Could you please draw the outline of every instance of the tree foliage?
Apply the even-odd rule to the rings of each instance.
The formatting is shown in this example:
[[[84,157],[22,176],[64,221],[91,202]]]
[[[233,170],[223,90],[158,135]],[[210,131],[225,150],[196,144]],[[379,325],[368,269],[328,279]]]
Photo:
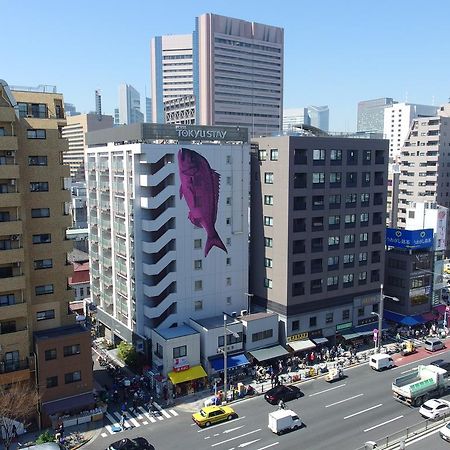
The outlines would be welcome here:
[[[117,348],[118,350],[117,354],[120,359],[127,365],[131,366],[135,366],[137,362],[137,358],[138,356],[136,351],[132,344],[122,341],[118,346]]]
[[[49,442],[55,442],[55,435],[53,434],[48,430],[46,430],[40,435],[39,436],[36,441],[36,444],[41,444]]]
[[[17,383],[10,386],[0,386],[0,435],[2,435],[4,447],[8,450],[17,432],[20,432],[21,425],[25,428],[29,425],[30,419],[37,413],[37,405],[39,400],[39,396],[36,389],[27,383]]]

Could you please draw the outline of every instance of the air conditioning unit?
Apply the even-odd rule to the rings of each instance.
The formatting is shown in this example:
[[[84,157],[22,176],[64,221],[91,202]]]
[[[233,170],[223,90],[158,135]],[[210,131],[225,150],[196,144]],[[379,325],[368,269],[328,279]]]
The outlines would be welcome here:
[[[15,241],[19,239],[19,235],[11,235],[10,238],[11,240]]]
[[[7,151],[6,154],[6,156],[14,156],[14,153],[16,152],[11,151]]]
[[[240,315],[243,316],[248,315],[248,310],[245,309],[240,311]]]

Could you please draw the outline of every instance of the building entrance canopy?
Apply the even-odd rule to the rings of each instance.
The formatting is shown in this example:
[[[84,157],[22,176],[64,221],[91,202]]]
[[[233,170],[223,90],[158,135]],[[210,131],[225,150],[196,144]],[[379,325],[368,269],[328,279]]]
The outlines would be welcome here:
[[[169,378],[174,385],[189,381],[195,380],[197,379],[206,377],[207,375],[205,371],[201,365],[198,365],[183,371],[175,372],[173,371],[168,373]]]

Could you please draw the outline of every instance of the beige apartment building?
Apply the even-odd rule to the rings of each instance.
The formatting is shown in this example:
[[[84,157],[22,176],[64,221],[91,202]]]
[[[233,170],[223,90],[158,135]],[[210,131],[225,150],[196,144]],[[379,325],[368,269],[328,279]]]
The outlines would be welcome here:
[[[66,229],[71,223],[69,213],[70,191],[66,189],[66,179],[69,175],[69,168],[62,164],[62,154],[67,148],[67,142],[60,134],[65,123],[62,95],[43,89],[39,93],[35,90],[11,91],[6,82],[0,79],[0,386],[18,382],[36,382],[41,400],[40,411],[45,422],[46,403],[61,398],[71,398],[92,391],[92,371],[90,352],[90,336],[85,329],[75,324],[74,316],[69,312],[68,304],[74,297],[66,281],[72,272],[72,267],[67,261],[67,254],[72,248],[72,241],[66,239]],[[51,339],[55,347],[68,328],[72,345],[85,355],[84,361],[73,363],[60,352],[49,354],[37,363],[40,347],[39,333],[47,334],[52,329]],[[58,360],[58,369],[66,374],[79,372],[86,383],[85,389],[75,383],[66,383],[64,378],[55,373],[43,378],[40,373],[48,373],[46,366],[54,359]],[[52,389],[60,385],[58,395],[54,395]],[[61,411],[70,409],[66,404],[61,406]]]

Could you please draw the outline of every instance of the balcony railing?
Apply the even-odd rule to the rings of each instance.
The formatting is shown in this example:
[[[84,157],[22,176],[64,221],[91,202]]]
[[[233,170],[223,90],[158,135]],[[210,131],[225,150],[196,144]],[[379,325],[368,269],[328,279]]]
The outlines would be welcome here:
[[[27,357],[26,359],[22,360],[14,361],[10,361],[6,360],[0,361],[0,374],[8,373],[17,371],[22,370],[29,369],[30,367],[29,361]]]

